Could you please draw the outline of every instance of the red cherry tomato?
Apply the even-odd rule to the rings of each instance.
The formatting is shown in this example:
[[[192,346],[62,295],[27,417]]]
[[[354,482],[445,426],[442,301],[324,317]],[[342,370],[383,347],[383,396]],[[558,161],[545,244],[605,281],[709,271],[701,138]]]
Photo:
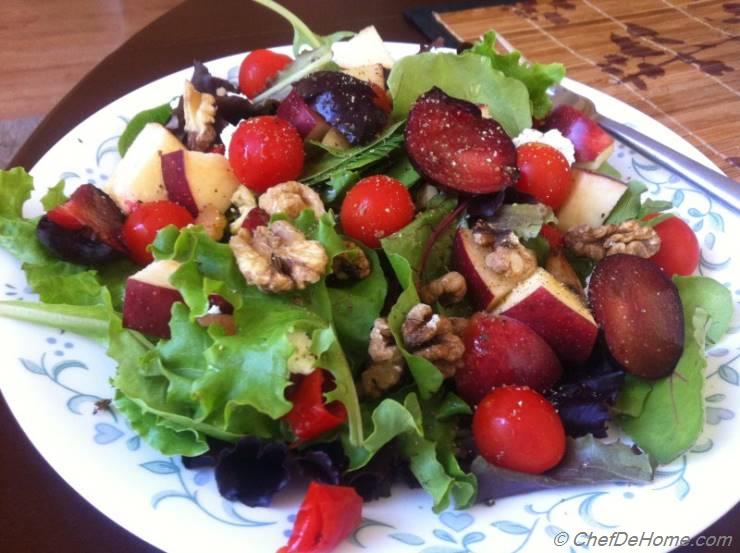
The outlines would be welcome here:
[[[545,144],[533,142],[524,144],[517,148],[517,165],[520,175],[516,188],[535,197],[538,201],[554,209],[558,208],[570,194],[573,183],[570,166],[566,158],[557,149]]]
[[[527,387],[513,386],[504,386],[493,390],[481,401],[474,415],[472,428],[475,443],[482,456],[489,462],[498,466],[525,473],[538,474],[554,467],[559,463],[565,452],[565,432],[561,421],[553,406],[539,393]]]
[[[657,253],[650,258],[670,277],[676,275],[689,276],[697,269],[700,259],[700,247],[696,236],[690,226],[681,219],[675,216],[657,224],[653,227],[661,240],[661,246]],[[654,219],[659,214],[649,214],[644,220]]]
[[[360,241],[367,246],[373,248],[380,248],[380,239],[393,233],[404,227],[412,221],[415,210],[411,195],[406,187],[399,181],[384,175],[373,175],[362,179],[348,192],[341,207],[340,219],[343,230],[350,237]]]
[[[130,255],[135,262],[141,265],[145,265],[153,261],[153,255],[145,248],[153,242],[159,230],[171,224],[181,228],[193,223],[194,219],[187,209],[176,203],[167,200],[141,204],[129,215],[122,226],[122,233],[124,241],[129,249]]]
[[[328,553],[332,551],[358,527],[362,519],[362,499],[352,487],[321,484],[312,481],[296,516],[293,529],[287,545],[279,549],[277,553]]]
[[[294,435],[301,441],[307,441],[315,438],[335,428],[343,423],[347,417],[346,409],[342,403],[336,401],[326,404],[323,397],[325,376],[323,369],[317,369],[308,375],[302,378],[295,389],[290,390],[288,399],[292,400],[293,406],[291,410],[285,417]]]
[[[248,97],[253,98],[266,89],[269,81],[281,70],[293,60],[289,56],[262,49],[258,49],[253,51],[247,55],[240,65],[239,76],[239,88]]]
[[[303,141],[295,127],[288,122],[275,116],[259,116],[241,122],[235,131],[229,146],[229,162],[238,180],[250,189],[258,193],[263,192],[275,184],[297,179],[303,169],[304,157]]]

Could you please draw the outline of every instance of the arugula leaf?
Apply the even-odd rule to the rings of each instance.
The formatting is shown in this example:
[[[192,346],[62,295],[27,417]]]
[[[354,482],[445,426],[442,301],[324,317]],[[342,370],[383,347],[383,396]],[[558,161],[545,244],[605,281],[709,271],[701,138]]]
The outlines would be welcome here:
[[[41,199],[41,203],[45,211],[49,211],[54,208],[66,202],[68,198],[64,193],[65,181],[61,179],[57,184],[49,188],[45,195]]]
[[[704,419],[703,389],[704,381],[703,370],[707,365],[704,353],[705,338],[711,331],[712,338],[718,341],[727,329],[732,315],[732,298],[730,292],[718,283],[705,277],[678,277],[676,282],[684,309],[685,331],[684,351],[672,375],[655,381],[646,381],[652,388],[645,398],[641,411],[637,402],[645,395],[645,386],[638,378],[627,379],[623,392],[631,401],[625,401],[628,408],[624,411],[640,413],[634,417],[623,416],[619,419],[622,427],[632,438],[660,464],[668,463],[692,446],[702,431]]]
[[[505,469],[488,463],[481,457],[476,457],[470,470],[477,476],[479,489],[477,502],[484,502],[546,489],[587,485],[598,483],[612,482],[642,484],[652,481],[654,472],[647,455],[638,455],[626,444],[619,442],[607,444],[597,440],[591,434],[576,439],[568,438],[566,453],[563,459],[556,468],[543,474],[528,474]]]
[[[621,181],[623,179],[621,173],[613,166],[607,161],[605,161],[596,169],[596,173],[597,172]]]
[[[168,102],[159,106],[142,111],[136,114],[128,123],[118,141],[118,148],[119,154],[123,157],[138,135],[148,123],[156,123],[165,124],[169,119],[172,113],[172,108]]]
[[[516,51],[505,54],[499,54],[496,50],[496,32],[490,31],[471,47],[470,52],[489,58],[492,67],[507,76],[521,81],[527,88],[532,106],[532,117],[539,119],[545,117],[549,112],[552,106],[552,102],[547,94],[547,90],[552,86],[558,84],[565,76],[565,66],[559,63],[547,64],[532,63],[522,60],[521,53]]]
[[[648,215],[665,211],[674,207],[670,201],[647,199],[642,203],[641,196],[647,191],[647,187],[641,182],[633,180],[628,183],[628,188],[619,200],[606,219],[604,224],[618,224],[628,220],[641,220]],[[663,221],[672,215],[660,216],[647,222],[642,223],[647,226],[653,226]]]
[[[271,10],[284,18],[292,25],[294,30],[293,49],[294,55],[298,56],[305,46],[311,49],[316,49],[320,47],[330,45],[339,40],[353,36],[355,33],[344,31],[336,32],[327,36],[320,36],[311,31],[305,23],[297,16],[289,10],[272,0],[253,0],[257,3]]]
[[[347,174],[355,171],[367,169],[376,163],[386,161],[391,154],[403,147],[403,125],[405,121],[398,121],[384,130],[376,139],[367,145],[354,147],[344,150],[338,150],[323,148],[325,152],[322,156],[305,166],[301,180],[305,184],[314,185],[335,180],[335,187],[338,179],[348,179]],[[343,183],[347,185],[345,180],[339,180]]]
[[[435,53],[427,52],[403,58],[394,64],[388,79],[388,85],[393,101],[394,108],[393,115],[395,120],[405,118],[417,98],[435,86],[441,89],[450,96],[479,104],[487,105],[493,118],[501,125],[510,136],[517,136],[523,129],[531,127],[532,121],[530,100],[526,85],[517,79],[508,77],[492,67],[490,58],[469,52],[458,55],[449,53]]]

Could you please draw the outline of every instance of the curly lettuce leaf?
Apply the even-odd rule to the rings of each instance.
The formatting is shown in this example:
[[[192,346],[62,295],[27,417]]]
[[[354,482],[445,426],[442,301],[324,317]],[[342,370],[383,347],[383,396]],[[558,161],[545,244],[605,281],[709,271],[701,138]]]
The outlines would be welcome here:
[[[0,217],[5,218],[21,218],[23,205],[28,199],[33,189],[33,178],[21,167],[17,167],[6,171],[0,171]]]
[[[65,180],[60,180],[57,184],[50,188],[41,199],[41,204],[45,211],[48,211],[66,202],[68,199],[64,191],[65,185]]]
[[[524,128],[530,128],[532,124],[532,115],[529,95],[525,84],[517,79],[508,77],[498,70],[493,68],[489,58],[469,52],[458,55],[449,53],[434,53],[428,52],[403,58],[395,63],[388,78],[388,87],[393,99],[393,119],[398,120],[406,117],[417,98],[436,86],[453,97],[488,106],[492,116],[505,130],[511,136],[517,136]]]
[[[695,444],[704,426],[704,407],[703,394],[704,378],[703,371],[707,364],[704,352],[705,340],[710,333],[713,339],[719,340],[727,329],[732,315],[733,306],[731,293],[717,282],[705,277],[677,277],[675,280],[684,309],[685,331],[684,351],[673,373],[656,381],[642,381],[636,377],[626,382],[623,394],[632,398],[624,412],[637,412],[637,417],[621,416],[619,421],[624,431],[659,464],[669,463]],[[645,382],[652,388],[646,393]]]
[[[518,80],[526,86],[532,107],[532,114],[534,118],[541,119],[548,114],[552,106],[552,102],[547,94],[547,90],[561,81],[565,75],[565,66],[559,63],[547,64],[532,63],[523,60],[520,52],[516,51],[505,54],[498,53],[495,48],[496,40],[496,32],[489,31],[477,42],[471,47],[470,52],[483,56],[489,59],[492,67],[507,76]]]

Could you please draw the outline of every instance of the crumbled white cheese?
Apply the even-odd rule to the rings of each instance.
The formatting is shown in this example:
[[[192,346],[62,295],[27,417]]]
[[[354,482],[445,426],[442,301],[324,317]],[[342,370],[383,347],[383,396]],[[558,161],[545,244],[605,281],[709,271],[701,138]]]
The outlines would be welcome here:
[[[571,166],[575,161],[575,151],[573,143],[567,138],[562,135],[559,130],[555,129],[550,130],[544,133],[534,129],[525,129],[517,136],[512,140],[517,148],[523,144],[535,142],[546,144],[558,150],[566,159]]]
[[[220,137],[225,147],[225,151],[224,155],[228,158],[229,146],[234,133],[236,129],[236,126],[229,124],[227,124],[220,133]]]
[[[230,224],[230,230],[232,234],[237,234],[248,214],[250,210],[257,206],[256,199],[250,190],[244,186],[239,186],[231,197],[231,202],[239,211],[239,217]]]
[[[211,304],[213,305],[210,305],[206,313],[206,314],[211,315],[217,315],[222,314],[222,312],[219,306],[215,304]]]
[[[290,373],[302,374],[306,375],[311,373],[316,369],[317,358],[311,352],[312,341],[306,332],[299,331],[295,331],[288,334],[288,340],[295,349],[291,356],[287,359],[287,367]]]

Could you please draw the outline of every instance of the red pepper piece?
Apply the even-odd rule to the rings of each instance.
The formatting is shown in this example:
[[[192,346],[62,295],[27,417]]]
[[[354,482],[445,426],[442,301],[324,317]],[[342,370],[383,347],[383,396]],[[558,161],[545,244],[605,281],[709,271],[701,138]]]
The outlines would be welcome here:
[[[292,533],[287,545],[279,549],[277,553],[328,553],[334,549],[358,527],[362,519],[362,499],[352,487],[321,484],[312,481],[297,514]]]
[[[562,247],[564,243],[564,238],[562,233],[555,225],[551,224],[546,224],[541,227],[540,234],[550,244],[550,248],[554,250]]]
[[[47,213],[47,217],[54,223],[66,229],[73,230],[77,230],[82,228],[85,226],[83,222],[78,219],[69,203],[65,203],[58,206]]]
[[[332,402],[325,405],[323,396],[325,375],[323,369],[316,369],[310,374],[302,378],[288,398],[293,402],[293,408],[285,417],[293,432],[299,441],[308,441],[335,428],[345,422],[347,416],[345,406],[339,402]]]

